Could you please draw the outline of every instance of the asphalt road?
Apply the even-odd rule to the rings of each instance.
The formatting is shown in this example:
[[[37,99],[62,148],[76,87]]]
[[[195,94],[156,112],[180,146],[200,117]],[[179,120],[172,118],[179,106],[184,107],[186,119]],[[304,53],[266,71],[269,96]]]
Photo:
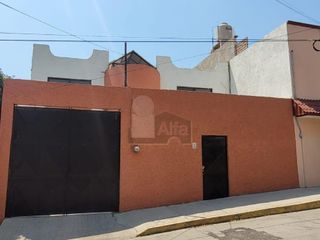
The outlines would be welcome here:
[[[251,219],[218,224],[186,229],[159,234],[138,238],[136,239],[145,240],[189,240],[194,239],[209,240],[282,240],[280,239],[289,240],[320,240],[320,209],[292,213],[276,215]]]

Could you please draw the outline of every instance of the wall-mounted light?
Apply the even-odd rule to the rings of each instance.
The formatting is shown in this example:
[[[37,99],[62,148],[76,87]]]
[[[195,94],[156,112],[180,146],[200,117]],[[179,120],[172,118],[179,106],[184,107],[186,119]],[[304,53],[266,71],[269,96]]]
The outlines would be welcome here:
[[[139,153],[141,149],[139,145],[133,145],[132,150],[134,151],[132,152]]]

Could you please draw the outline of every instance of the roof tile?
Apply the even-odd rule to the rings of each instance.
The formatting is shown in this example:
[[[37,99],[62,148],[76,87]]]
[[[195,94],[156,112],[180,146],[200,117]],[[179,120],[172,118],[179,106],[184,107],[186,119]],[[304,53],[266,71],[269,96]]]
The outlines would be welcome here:
[[[293,102],[294,115],[298,117],[309,115],[316,116],[320,116],[320,100],[304,99],[294,99]]]

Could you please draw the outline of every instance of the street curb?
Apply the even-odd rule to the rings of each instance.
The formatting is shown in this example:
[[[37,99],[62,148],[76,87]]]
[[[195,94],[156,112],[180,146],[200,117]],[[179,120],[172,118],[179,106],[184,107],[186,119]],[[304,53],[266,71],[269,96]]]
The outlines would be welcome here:
[[[187,221],[169,224],[160,226],[152,227],[148,228],[137,235],[137,237],[150,235],[154,234],[167,232],[177,230],[191,227],[195,227],[205,225],[214,224],[245,219],[260,217],[270,215],[301,211],[305,210],[309,210],[313,209],[320,208],[320,201],[313,201],[304,203],[285,206],[263,209],[248,212],[225,215],[216,216]]]

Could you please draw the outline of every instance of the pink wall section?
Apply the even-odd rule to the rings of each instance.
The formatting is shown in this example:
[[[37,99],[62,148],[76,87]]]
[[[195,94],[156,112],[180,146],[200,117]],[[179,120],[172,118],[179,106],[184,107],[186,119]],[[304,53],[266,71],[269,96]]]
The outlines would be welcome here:
[[[292,58],[293,76],[296,94],[296,98],[316,99],[320,99],[320,83],[319,79],[320,73],[320,52],[315,51],[312,46],[313,41],[289,41],[289,49],[291,52]],[[296,25],[289,22],[288,25],[288,35],[289,40],[296,40],[307,39],[311,40],[320,38],[320,26],[316,26],[301,24]],[[318,42],[317,45],[320,50],[320,42]]]
[[[287,25],[289,40],[289,46],[291,57],[292,76],[294,84],[294,94],[296,98],[300,98],[318,100],[320,99],[320,52],[313,50],[313,39],[320,39],[320,26],[316,26],[308,24],[292,22],[289,21]],[[320,186],[320,179],[319,170],[320,164],[319,160],[320,152],[319,146],[320,122],[319,117],[305,116],[307,117],[300,117],[296,119],[296,140],[297,158],[300,183],[300,187],[311,187]],[[318,42],[316,47],[320,49],[320,42]],[[300,40],[302,39],[310,41],[293,41],[296,40]]]

